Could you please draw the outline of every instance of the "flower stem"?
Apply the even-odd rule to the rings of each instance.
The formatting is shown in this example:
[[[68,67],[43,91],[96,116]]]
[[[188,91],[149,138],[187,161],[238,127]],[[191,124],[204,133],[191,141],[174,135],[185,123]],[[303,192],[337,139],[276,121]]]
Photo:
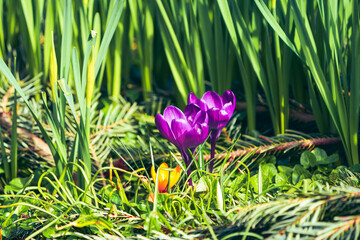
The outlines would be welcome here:
[[[180,152],[185,162],[187,170],[187,175],[190,176],[191,172],[191,167],[189,166],[191,161],[191,156],[187,149],[185,150],[181,150]],[[188,181],[190,186],[192,187],[193,185],[192,178],[190,177]]]
[[[192,188],[193,184],[191,176],[188,181],[189,182],[189,186],[191,186]],[[187,171],[188,176],[190,176],[191,172],[191,168],[190,167]]]
[[[210,158],[211,160],[209,166],[209,172],[212,173],[213,169],[215,153],[215,148],[216,144],[220,131],[215,131],[213,130],[210,136],[211,142],[211,154]]]

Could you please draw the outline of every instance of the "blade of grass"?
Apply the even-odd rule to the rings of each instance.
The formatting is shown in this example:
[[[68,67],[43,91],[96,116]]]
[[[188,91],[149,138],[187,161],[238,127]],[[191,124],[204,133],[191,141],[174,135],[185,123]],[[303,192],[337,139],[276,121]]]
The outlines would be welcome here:
[[[231,16],[230,9],[227,1],[219,0],[217,2],[221,13],[233,44],[238,62],[239,69],[241,76],[244,88],[246,101],[247,105],[247,113],[248,127],[249,131],[254,131],[256,128],[255,124],[256,124],[255,108],[256,104],[256,84],[250,76],[249,70],[245,67],[244,62],[242,58],[242,53],[240,49],[240,45],[235,28],[235,25],[232,17]]]
[[[269,24],[279,36],[288,47],[304,62],[303,58],[302,57],[297,50],[297,49],[278,23],[275,18],[266,5],[264,1],[260,0],[254,0],[255,3],[258,8],[259,9],[263,16]]]
[[[34,19],[34,14],[36,14],[33,7],[33,1],[21,0],[22,12],[25,19],[25,23],[27,28],[28,37],[30,45],[28,47],[27,56],[30,61],[29,63],[30,67],[30,71],[32,71],[35,76],[39,71],[37,64],[36,54],[37,48],[37,38],[35,29],[34,24],[35,26]],[[40,4],[38,3],[39,2],[35,3],[35,7],[36,9],[36,4]]]
[[[19,85],[17,81],[3,60],[3,59],[0,58],[0,70],[5,76],[18,93],[22,98],[30,111],[30,112],[37,124],[45,140],[48,145],[56,163],[59,167],[59,170],[61,170],[61,162],[63,162],[65,158],[61,151],[57,151],[51,139],[42,125],[35,113],[29,102],[27,97]],[[52,129],[56,129],[55,127]]]
[[[71,0],[65,0],[64,17],[63,31],[62,38],[61,53],[60,72],[60,78],[64,78],[64,79],[68,80],[69,74],[71,54],[72,36],[72,23],[73,19],[72,12],[72,5]]]
[[[351,91],[350,97],[349,116],[349,127],[351,148],[352,164],[359,164],[358,141],[359,119],[360,93],[359,91],[360,87],[360,68],[358,67],[360,63],[360,33],[359,26],[360,28],[359,8],[359,4],[357,1],[353,1],[353,5],[352,6],[353,10],[352,17],[352,42],[351,51],[352,59],[351,71],[352,71],[350,87]],[[344,75],[343,78],[347,78]],[[342,80],[346,82],[346,79]]]
[[[17,137],[17,119],[18,121],[17,112],[17,98],[16,89],[14,92],[14,102],[13,109],[12,122],[11,141],[11,158],[10,156],[11,164],[11,179],[13,179],[17,177],[18,163],[18,156]]]
[[[0,57],[3,58],[4,58],[5,52],[5,34],[0,34]],[[3,23],[3,17],[0,17],[0,32],[3,33],[5,32],[5,29]],[[0,0],[0,12],[3,12],[4,6],[4,1],[2,0]]]
[[[73,71],[74,79],[76,94],[79,103],[80,111],[81,115],[84,116],[85,114],[85,105],[86,107],[84,90],[82,90],[86,88],[84,87],[82,81],[80,77],[80,64],[78,54],[76,48],[73,48],[72,59],[72,67]]]
[[[8,157],[7,156],[5,147],[3,137],[1,127],[0,129],[0,144],[1,150],[2,164],[4,169],[5,177],[6,182],[10,182],[11,178],[11,169],[8,161]]]
[[[46,17],[45,22],[44,43],[43,54],[44,68],[43,83],[45,83],[48,76],[49,71],[49,67],[48,63],[50,62],[50,58],[52,41],[52,31],[54,31],[54,27],[55,23],[54,24],[55,12],[53,0],[48,0],[46,6]]]
[[[325,41],[325,46],[324,51],[329,57],[325,61],[329,66],[330,72],[327,78],[321,66],[314,38],[308,19],[304,16],[304,12],[301,12],[298,3],[292,0],[294,18],[298,33],[303,53],[307,64],[312,74],[315,83],[328,109],[334,124],[342,140],[349,163],[351,165],[358,162],[357,146],[354,150],[353,143],[357,144],[351,136],[349,129],[349,124],[353,124],[349,118],[350,114],[345,106],[347,101],[347,94],[344,95],[342,86],[338,72],[338,56],[337,51],[338,39],[337,39],[335,25],[332,18],[332,14],[329,14],[332,10],[325,9],[321,11],[322,7],[320,8],[323,18],[324,16],[323,26],[327,32],[324,33],[329,35],[328,36]],[[328,5],[324,5],[323,8],[328,8]],[[340,59],[340,66],[343,65]],[[326,82],[329,78],[330,83]]]
[[[99,72],[101,63],[102,63],[108,49],[108,47],[114,34],[121,16],[123,9],[124,4],[124,0],[117,0],[115,5],[112,11],[111,16],[106,27],[106,28],[103,39],[102,39],[98,54],[96,59],[95,66],[95,78],[96,78]]]
[[[180,104],[184,105],[187,101],[187,97],[190,92],[194,92],[197,96],[201,96],[204,92],[204,87],[203,66],[201,54],[199,46],[200,42],[198,26],[194,20],[195,16],[193,3],[177,2],[164,2],[157,0],[158,12],[161,17],[159,23],[160,31],[164,46],[164,48],[170,68],[182,100]],[[180,44],[178,36],[180,36],[184,34],[184,40]]]
[[[121,67],[122,69],[121,49],[122,41],[124,33],[123,30],[123,25],[119,24],[117,30],[115,34],[115,46],[114,53],[113,74],[111,80],[113,81],[109,81],[109,87],[111,94],[111,96],[116,98],[120,95],[121,89]]]
[[[145,2],[136,0],[134,1],[129,1],[129,6],[131,19],[134,30],[136,36],[137,50],[140,60],[140,68],[144,100],[149,100],[152,89],[152,82],[153,60],[153,51],[154,29],[153,17],[154,7],[154,3],[150,2]]]

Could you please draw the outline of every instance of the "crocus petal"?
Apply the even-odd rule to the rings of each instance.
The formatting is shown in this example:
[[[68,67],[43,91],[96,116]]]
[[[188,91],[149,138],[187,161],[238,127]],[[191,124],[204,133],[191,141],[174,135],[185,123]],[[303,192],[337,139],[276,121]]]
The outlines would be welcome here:
[[[224,105],[222,109],[219,113],[219,123],[218,128],[222,128],[225,127],[228,122],[233,114],[235,108],[235,104],[233,104],[230,102]]]
[[[224,105],[222,108],[222,110],[225,110],[231,117],[235,109],[235,105],[234,105],[230,102],[225,104]]]
[[[156,173],[153,165],[151,168],[151,175],[154,182],[156,185]]]
[[[197,114],[200,110],[200,109],[197,105],[193,104],[190,104],[186,106],[184,110],[184,113],[186,117],[191,124],[193,124],[195,118]]]
[[[170,128],[169,124],[164,118],[161,114],[157,114],[155,118],[155,122],[156,126],[158,129],[161,135],[172,143],[175,144],[176,142],[174,135],[171,129]]]
[[[190,131],[192,130],[192,126],[190,124],[187,120],[179,119],[180,120],[174,119],[171,124],[171,128],[174,134],[174,136],[176,140],[176,144],[175,144],[178,148],[182,149],[186,148],[186,145],[184,143],[185,133]]]
[[[212,91],[208,91],[203,95],[202,100],[204,100],[206,103],[209,109],[214,108],[222,109],[222,101],[220,97],[217,93]]]
[[[167,186],[169,182],[169,171],[162,168],[168,168],[168,165],[166,163],[162,163],[159,167],[160,168],[159,173],[159,179],[158,188],[160,193],[163,193],[167,191]]]
[[[202,128],[194,127],[195,128],[190,131],[186,132],[186,133],[184,136],[183,142],[184,148],[185,149],[189,148],[192,149],[202,143],[200,143],[201,129]]]
[[[227,106],[227,110],[228,114],[232,115],[235,108],[236,103],[236,99],[234,93],[231,91],[228,90],[224,92],[224,93],[221,97],[222,102],[223,106],[223,110],[226,105],[229,105],[233,108],[228,108]]]
[[[216,129],[218,128],[219,122],[219,115],[220,109],[216,108],[212,108],[207,111],[209,120],[208,123],[209,127],[211,130]]]
[[[158,183],[158,189],[160,193],[163,193],[167,191],[167,187],[169,180],[169,171],[164,169],[169,167],[168,166],[166,163],[162,163],[159,167],[159,173],[158,178],[159,176]],[[154,168],[152,165],[151,170],[151,174],[154,182],[156,185],[156,173]]]
[[[163,115],[165,120],[170,124],[173,119],[186,119],[186,117],[182,111],[176,107],[174,106],[168,106],[164,111],[164,115]]]
[[[199,106],[201,110],[206,111],[209,109],[207,102],[203,99],[199,99],[198,103],[198,107]]]
[[[209,127],[205,122],[204,124],[200,124],[201,131],[200,142],[202,143],[206,140],[208,136],[210,131]]]
[[[201,110],[197,112],[195,116],[193,121],[193,125],[197,123],[200,124],[206,123],[207,124],[209,120],[208,119],[208,115],[206,111],[203,111]]]
[[[185,147],[191,149],[193,149],[204,142],[208,136],[209,130],[208,126],[205,124],[196,124],[191,130],[185,133],[184,140],[183,142]]]
[[[220,129],[224,128],[230,119],[231,115],[232,114],[227,114],[229,113],[224,110],[221,110],[219,113],[218,127],[216,128]]]
[[[197,98],[195,94],[191,92],[188,97],[188,104],[197,104],[199,99]]]
[[[179,179],[181,174],[181,170],[180,166],[177,166],[172,172],[171,170],[170,177],[169,188],[171,188],[177,183]]]

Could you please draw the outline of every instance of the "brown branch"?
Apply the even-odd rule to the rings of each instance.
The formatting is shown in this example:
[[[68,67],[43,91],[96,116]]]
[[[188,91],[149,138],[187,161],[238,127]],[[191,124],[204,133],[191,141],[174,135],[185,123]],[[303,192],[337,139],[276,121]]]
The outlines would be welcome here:
[[[2,104],[3,108],[2,110],[3,112],[7,112],[7,108],[6,107],[7,105],[11,94],[13,94],[15,89],[14,86],[11,86],[8,90],[4,96],[2,100]]]
[[[99,134],[105,131],[109,130],[114,127],[127,121],[129,120],[127,119],[123,119],[119,121],[112,124],[108,126],[104,126],[100,125],[99,128],[104,128],[96,132],[91,135],[90,134],[90,139],[92,139],[98,135]],[[65,132],[65,135],[70,137],[75,138],[75,136],[74,134],[69,132]],[[51,127],[48,125],[44,123],[42,123],[43,126],[50,129]]]
[[[72,133],[64,131],[66,132],[64,133],[65,135],[70,137],[75,138],[75,135]],[[42,126],[46,128],[50,129],[52,128],[48,125],[44,123],[41,123]]]
[[[324,145],[335,144],[341,143],[341,139],[338,137],[331,137],[329,138],[306,139],[302,140],[294,141],[283,143],[277,143],[270,145],[256,147],[246,148],[248,149],[243,149],[231,152],[232,153],[222,153],[216,156],[215,159],[220,159],[224,158],[229,154],[229,158],[232,159],[240,157],[245,155],[251,152],[256,155],[257,154],[261,154],[265,152],[271,152],[275,153],[281,151],[285,151],[285,150],[296,146],[298,148],[307,149],[305,148],[311,149],[315,147],[316,146]],[[204,159],[206,161],[210,160],[210,155],[206,155],[205,154]]]
[[[233,151],[229,153],[226,152],[216,155],[214,159],[221,159],[225,158],[229,154],[229,159],[233,159],[241,157],[251,152],[255,155],[266,153],[276,153],[283,152],[288,149],[296,147],[296,149],[312,149],[317,146],[328,145],[340,144],[342,140],[338,137],[323,137],[325,138],[310,139],[306,139],[294,141],[283,143],[274,143],[262,146],[254,146],[249,148],[237,150]],[[152,156],[156,159],[165,158],[171,156],[168,154],[155,154]],[[138,160],[141,158],[134,155],[134,157],[124,157],[126,161],[132,159]],[[211,156],[209,155],[204,155],[204,160],[209,161]],[[181,158],[180,153],[175,153],[175,156]],[[146,155],[145,158],[150,158],[150,155]],[[271,138],[267,140],[271,143]]]
[[[102,128],[104,128],[94,133],[90,136],[90,139],[92,139],[97,135],[110,129],[127,121],[129,120],[127,119],[123,119],[119,121],[112,124],[108,126],[104,126],[106,127],[100,125],[99,127]]]
[[[95,164],[96,165],[98,170],[101,168],[100,162],[96,154],[95,150],[93,146],[93,144],[89,143],[90,151],[93,157]],[[102,179],[106,179],[105,178],[103,171],[100,171],[100,175]],[[103,186],[106,186],[106,182],[103,180],[102,182]]]

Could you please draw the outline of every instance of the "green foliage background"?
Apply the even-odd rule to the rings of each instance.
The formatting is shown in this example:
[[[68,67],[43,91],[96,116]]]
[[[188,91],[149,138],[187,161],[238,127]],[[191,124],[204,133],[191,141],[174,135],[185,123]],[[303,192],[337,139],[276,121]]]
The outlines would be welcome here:
[[[222,239],[279,239],[308,238],[354,239],[359,237],[359,174],[358,135],[360,96],[360,58],[359,0],[304,1],[290,0],[253,1],[197,0],[184,1],[92,0],[0,0],[0,111],[0,143],[1,157],[0,180],[0,235],[6,239],[75,238],[98,239],[164,239],[170,238],[191,239],[203,238]],[[246,115],[236,113],[220,137],[214,174],[206,172],[209,144],[203,143],[193,161],[192,179],[197,183],[193,189],[185,184],[188,176],[182,174],[180,181],[166,194],[158,194],[157,185],[149,177],[150,166],[166,161],[171,168],[179,164],[185,172],[184,165],[174,147],[164,140],[155,128],[153,117],[172,102],[183,108],[191,91],[199,97],[208,89],[221,93],[232,88],[240,102],[246,102]],[[288,130],[290,100],[311,109],[320,133],[329,135],[306,135]],[[262,137],[256,122],[256,105],[265,104],[270,114],[274,137]],[[336,144],[343,146],[345,156],[326,152],[313,146]],[[147,200],[150,193],[155,193],[154,204]],[[240,123],[243,118],[247,119],[245,131]],[[115,166],[121,162],[121,169]]]

